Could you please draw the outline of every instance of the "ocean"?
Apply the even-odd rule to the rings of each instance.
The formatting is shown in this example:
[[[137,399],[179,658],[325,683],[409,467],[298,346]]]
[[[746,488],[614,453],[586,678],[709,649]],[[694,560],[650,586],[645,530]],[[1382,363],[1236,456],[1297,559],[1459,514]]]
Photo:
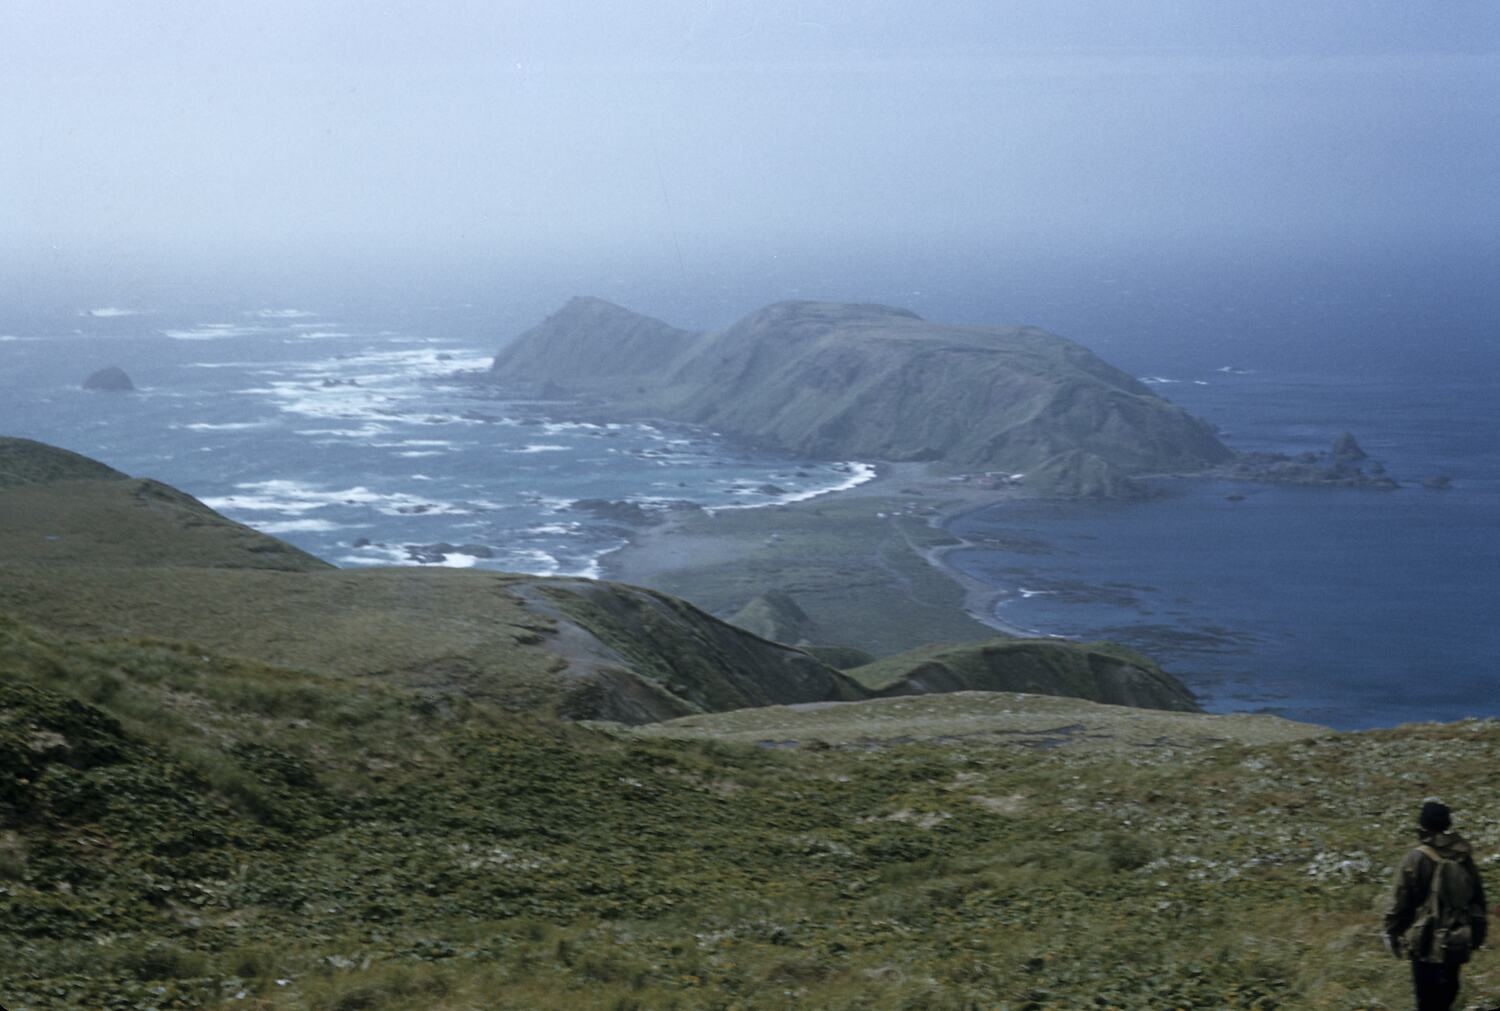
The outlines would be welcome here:
[[[0,333],[0,432],[64,446],[136,476],[152,477],[187,491],[224,514],[344,567],[429,564],[555,575],[598,576],[600,558],[623,545],[630,529],[607,508],[594,512],[573,507],[582,500],[635,503],[646,521],[684,501],[712,509],[773,505],[856,485],[875,474],[868,463],[778,459],[731,445],[711,432],[638,423],[592,423],[550,416],[547,403],[509,400],[487,386],[453,378],[488,366],[496,346],[445,335],[439,311],[425,326],[390,328],[298,308],[233,309],[197,320],[102,306]],[[85,391],[80,384],[94,369],[122,365],[139,390],[128,394]]]
[[[1398,492],[1303,488],[1182,479],[1160,482],[1161,498],[1139,503],[1009,503],[960,518],[949,527],[973,545],[948,560],[998,592],[997,617],[1043,634],[1116,639],[1151,653],[1216,711],[1266,711],[1346,729],[1500,713],[1500,691],[1489,664],[1500,652],[1500,302],[1483,257],[1460,251],[1444,258],[1222,262],[1101,257],[1072,264],[958,258],[919,265],[779,261],[762,272],[672,279],[657,274],[514,284],[479,304],[433,295],[196,297],[191,305],[100,294],[0,306],[0,432],[51,442],[184,489],[220,511],[342,566],[433,564],[591,577],[628,534],[617,520],[572,508],[579,499],[629,500],[652,512],[684,500],[712,508],[764,506],[850,486],[871,476],[869,462],[769,458],[705,431],[640,424],[586,424],[451,376],[486,367],[496,348],[576,292],[594,292],[683,327],[718,327],[775,298],[814,297],[902,305],[941,322],[1030,322],[1077,340],[1218,427],[1236,450],[1321,450],[1346,429],[1404,485]],[[91,370],[121,364],[141,389],[134,395],[89,394],[78,387]],[[1420,486],[1440,473],[1453,479],[1446,492]]]
[[[1352,430],[1367,453],[1403,484],[1395,491],[1285,486],[1198,479],[1155,481],[1160,499],[1126,503],[1012,503],[959,517],[948,529],[977,546],[949,554],[949,563],[1001,591],[995,617],[1038,633],[1120,641],[1150,654],[1191,687],[1210,711],[1262,711],[1347,729],[1500,714],[1500,684],[1489,659],[1500,654],[1500,427],[1493,423],[1500,382],[1484,377],[1429,386],[1416,379],[1365,379],[1267,370],[1233,374],[1212,371],[1167,385],[1174,400],[1224,429],[1226,442],[1238,449],[1294,453],[1327,449],[1341,431]],[[1420,482],[1441,474],[1452,478],[1449,490],[1426,489]]]

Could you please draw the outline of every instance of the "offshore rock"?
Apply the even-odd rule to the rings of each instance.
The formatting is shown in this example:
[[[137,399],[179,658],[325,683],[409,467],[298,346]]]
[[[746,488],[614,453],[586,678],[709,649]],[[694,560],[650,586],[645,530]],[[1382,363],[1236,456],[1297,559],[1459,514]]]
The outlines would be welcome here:
[[[84,381],[82,385],[83,389],[106,392],[130,392],[137,389],[128,375],[121,367],[112,365],[98,370],[90,374]]]
[[[1345,431],[1339,435],[1333,444],[1331,452],[1334,459],[1342,461],[1354,461],[1366,459],[1367,455],[1359,445],[1352,433]]]

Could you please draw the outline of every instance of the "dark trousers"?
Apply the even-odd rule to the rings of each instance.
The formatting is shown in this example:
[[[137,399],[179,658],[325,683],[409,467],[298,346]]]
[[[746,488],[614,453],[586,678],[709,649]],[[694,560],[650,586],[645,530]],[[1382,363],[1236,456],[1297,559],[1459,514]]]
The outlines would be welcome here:
[[[1414,959],[1411,964],[1418,1011],[1450,1011],[1455,1001],[1459,988],[1459,966],[1425,962]]]

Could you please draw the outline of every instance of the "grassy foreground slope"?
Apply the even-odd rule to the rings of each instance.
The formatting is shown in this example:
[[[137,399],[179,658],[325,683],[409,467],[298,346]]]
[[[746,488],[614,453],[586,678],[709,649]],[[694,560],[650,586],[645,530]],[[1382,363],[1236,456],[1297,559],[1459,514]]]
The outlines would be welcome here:
[[[659,730],[605,732],[500,713],[482,704],[439,707],[415,693],[376,684],[351,694],[345,681],[147,641],[74,643],[0,619],[0,999],[8,1007],[434,1009],[533,1008],[1377,1008],[1403,1005],[1405,968],[1379,952],[1374,908],[1405,845],[1413,802],[1436,791],[1452,803],[1489,874],[1499,862],[1500,824],[1489,803],[1500,784],[1500,725],[1482,722],[1338,736],[1268,721],[1138,711],[1003,694],[890,699],[825,708],[858,725],[868,706],[884,726],[849,747],[801,736],[802,746],[766,749],[719,742],[702,726],[697,740],[659,739]],[[1023,733],[949,733],[955,720],[983,726],[988,714],[1040,732],[1059,719],[1089,727],[1045,748]],[[1484,950],[1466,973],[1469,999],[1500,1000],[1500,963]],[[1178,728],[1095,747],[1100,735],[1145,716]],[[744,720],[745,712],[693,720]]]

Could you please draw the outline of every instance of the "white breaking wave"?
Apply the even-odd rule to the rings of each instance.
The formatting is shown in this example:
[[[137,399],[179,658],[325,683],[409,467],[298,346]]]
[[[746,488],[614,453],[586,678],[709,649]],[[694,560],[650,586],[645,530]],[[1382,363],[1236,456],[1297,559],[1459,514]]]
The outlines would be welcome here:
[[[345,489],[329,490],[291,480],[276,479],[267,481],[243,483],[235,486],[247,493],[204,498],[204,504],[221,511],[273,512],[297,515],[333,506],[366,507],[388,516],[407,515],[469,515],[476,509],[458,504],[438,501],[403,492],[382,493],[360,486]]]
[[[838,465],[848,473],[847,479],[833,486],[788,493],[770,498],[764,502],[718,506],[705,508],[705,512],[711,514],[721,511],[767,507],[804,501],[823,495],[849,490],[872,480],[877,476],[878,470],[875,465],[857,462],[849,462]]]
[[[583,525],[577,522],[570,523],[556,523],[535,525],[527,528],[525,532],[529,534],[559,536],[576,535],[581,529]]]
[[[163,335],[177,340],[204,341],[217,340],[264,333],[264,329],[224,323],[222,324],[205,324],[193,329],[177,329],[160,331]]]
[[[470,555],[455,553],[442,555],[440,561],[423,561],[413,557],[408,546],[404,545],[393,546],[381,544],[369,544],[353,550],[358,553],[341,556],[337,561],[342,564],[361,566],[380,566],[384,565],[412,567],[472,568],[476,566],[478,559]]]
[[[389,426],[376,423],[369,423],[359,428],[341,429],[319,429],[297,430],[296,434],[306,436],[325,436],[337,439],[365,439],[391,432]]]
[[[283,413],[312,418],[416,424],[485,424],[490,418],[434,411],[426,406],[431,403],[431,387],[426,381],[488,365],[490,358],[472,351],[424,349],[374,350],[299,364],[263,386],[236,391],[237,395],[270,397]]]
[[[567,451],[572,447],[562,445],[548,444],[530,444],[519,448],[507,450],[507,452],[519,454],[530,454],[550,452]]]
[[[344,525],[338,524],[331,521],[315,519],[293,520],[265,522],[252,522],[248,525],[261,532],[268,534],[278,534],[298,532],[328,532],[340,529],[345,529]]]
[[[96,318],[113,318],[134,316],[140,314],[139,310],[117,307],[103,307],[87,310],[86,315]]]
[[[261,421],[216,423],[202,422],[183,424],[172,424],[171,428],[180,430],[203,431],[226,431],[260,429],[268,427],[273,423],[268,420]]]
[[[538,549],[524,549],[509,552],[505,560],[508,569],[535,575],[556,575],[560,567],[558,559],[548,552]]]
[[[257,310],[249,311],[245,314],[266,319],[293,319],[313,317],[318,314],[310,311],[298,309],[278,309],[265,308]]]

